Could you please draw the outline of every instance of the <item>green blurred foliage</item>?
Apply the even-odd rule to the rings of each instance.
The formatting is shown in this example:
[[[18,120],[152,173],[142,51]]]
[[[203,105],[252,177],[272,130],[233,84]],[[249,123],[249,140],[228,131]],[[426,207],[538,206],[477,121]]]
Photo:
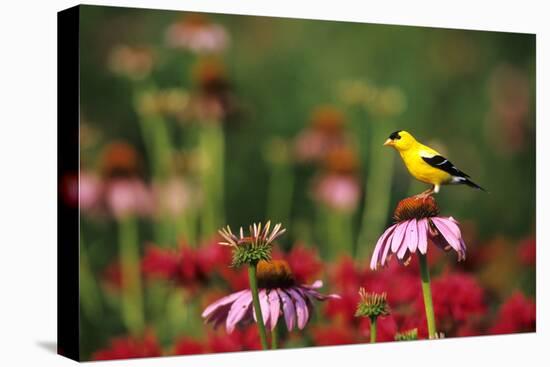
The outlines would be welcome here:
[[[457,217],[476,221],[482,235],[489,236],[496,231],[515,236],[522,236],[534,226],[535,204],[535,146],[534,101],[535,35],[323,21],[227,15],[212,15],[212,19],[227,27],[232,40],[224,59],[228,66],[230,78],[246,109],[235,127],[227,129],[227,209],[239,207],[228,219],[231,224],[238,225],[263,216],[268,172],[265,166],[258,162],[262,147],[272,135],[292,137],[306,125],[312,108],[321,103],[339,103],[338,86],[341,81],[356,79],[397,86],[406,96],[408,106],[397,122],[398,127],[409,131],[426,143],[435,142],[444,147],[451,160],[489,190],[490,194],[486,195],[461,187],[444,188],[438,198],[444,211]],[[142,147],[128,85],[107,70],[105,62],[112,47],[119,44],[150,44],[164,53],[163,35],[168,24],[182,16],[179,12],[101,7],[84,7],[81,25],[81,104],[83,115],[101,128],[107,139],[122,138]],[[520,151],[507,154],[499,152],[492,144],[495,139],[506,139],[503,127],[486,127],[490,108],[489,83],[492,75],[501,65],[511,65],[524,73],[531,85],[526,137]],[[188,68],[181,68],[191,59],[171,49],[162,59],[163,67],[157,79],[160,86],[188,88],[191,84]],[[392,202],[407,194],[412,180],[399,162],[395,174]],[[309,215],[307,193],[298,189],[294,209],[298,217]],[[360,139],[359,145],[380,145],[379,154],[395,154],[382,148],[381,143]],[[298,177],[297,187],[305,187],[308,183]],[[413,183],[421,191],[424,186]],[[249,205],[238,205],[246,200]]]

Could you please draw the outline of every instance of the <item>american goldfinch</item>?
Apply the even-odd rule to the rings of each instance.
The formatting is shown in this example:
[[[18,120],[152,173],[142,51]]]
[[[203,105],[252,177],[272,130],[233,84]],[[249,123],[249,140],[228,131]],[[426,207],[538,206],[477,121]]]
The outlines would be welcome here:
[[[418,196],[425,196],[440,192],[440,185],[453,184],[464,184],[477,189],[485,191],[483,188],[470,180],[468,175],[457,168],[447,159],[441,155],[435,150],[418,142],[411,134],[405,131],[401,130],[392,133],[385,142],[383,146],[390,146],[398,151],[408,170],[413,177],[420,181],[433,185],[431,189],[427,190]]]

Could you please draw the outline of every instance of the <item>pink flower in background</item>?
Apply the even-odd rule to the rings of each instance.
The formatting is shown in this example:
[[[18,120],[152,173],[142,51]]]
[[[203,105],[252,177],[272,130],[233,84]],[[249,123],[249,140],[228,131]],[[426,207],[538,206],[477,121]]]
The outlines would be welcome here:
[[[226,49],[230,41],[229,36],[224,27],[218,24],[211,23],[203,16],[198,14],[194,14],[188,16],[181,20],[169,26],[166,33],[166,42],[170,47],[187,49],[196,53],[217,53]]]
[[[81,171],[79,178],[79,198],[80,208],[85,211],[88,211],[98,207],[101,200],[103,187],[101,182],[98,176],[90,172],[85,171]]]
[[[346,136],[344,132],[345,120],[344,114],[339,109],[329,105],[323,105],[316,108],[312,113],[309,124],[310,126],[303,130],[296,138],[294,144],[294,148],[296,159],[300,162],[318,162],[323,160],[331,150],[337,149],[347,144]]]
[[[182,178],[174,178],[162,183],[155,183],[153,186],[153,192],[155,199],[157,211],[168,214],[173,217],[177,217],[192,207],[193,203],[193,191],[189,184]]]
[[[102,194],[102,184],[98,176],[91,172],[86,171],[82,171],[78,174],[74,173],[65,175],[62,180],[61,185],[61,194],[66,204],[75,207],[79,206],[82,211],[88,212],[99,207],[100,205]]]
[[[147,216],[151,214],[153,209],[153,199],[152,194],[147,186],[141,180],[134,178],[123,178],[119,179],[114,179],[109,182],[106,188],[106,200],[108,207],[113,215],[118,218],[134,215],[141,216]]]
[[[332,298],[340,298],[336,294],[324,295],[316,291],[324,284],[319,280],[310,285],[297,285],[287,262],[280,260],[273,260],[269,262],[260,260],[257,267],[257,273],[259,288],[259,297],[262,310],[263,322],[269,330],[273,330],[277,324],[280,316],[284,316],[285,323],[289,332],[295,328],[303,329],[308,321],[313,310],[313,300],[323,301]],[[228,333],[232,333],[237,325],[250,323],[256,318],[252,305],[252,293],[248,288],[222,298],[208,306],[201,315],[208,323],[212,323],[216,327],[224,323]]]
[[[333,209],[344,212],[352,212],[356,209],[360,199],[361,193],[360,182],[354,177],[349,175],[329,174],[322,177],[316,182],[313,193],[316,200]]]
[[[490,334],[502,334],[524,332],[536,332],[536,306],[534,301],[527,298],[520,292],[516,292],[501,306],[495,323],[490,330]]]
[[[436,245],[446,251],[452,249],[457,252],[459,261],[464,260],[466,253],[466,247],[456,220],[452,217],[440,217],[438,207],[432,196],[424,198],[413,197],[402,200],[398,205],[394,213],[395,224],[389,227],[378,240],[370,264],[371,269],[375,270],[380,266],[384,266],[395,253],[401,263],[408,264],[412,255],[417,251],[426,255],[429,243]]]

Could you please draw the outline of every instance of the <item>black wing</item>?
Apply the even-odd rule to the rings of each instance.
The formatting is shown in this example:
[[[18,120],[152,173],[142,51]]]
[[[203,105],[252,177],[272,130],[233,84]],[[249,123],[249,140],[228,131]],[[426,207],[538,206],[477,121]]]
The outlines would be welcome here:
[[[432,157],[422,157],[423,160],[431,166],[442,170],[448,173],[453,176],[463,177],[466,178],[471,177],[457,168],[450,161],[440,155],[436,155]]]

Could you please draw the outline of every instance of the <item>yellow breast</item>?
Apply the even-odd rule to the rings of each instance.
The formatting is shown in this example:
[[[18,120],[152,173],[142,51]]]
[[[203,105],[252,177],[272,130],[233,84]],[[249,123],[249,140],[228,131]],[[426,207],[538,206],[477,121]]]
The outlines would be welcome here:
[[[447,183],[451,180],[451,175],[441,170],[431,166],[423,160],[421,154],[416,150],[401,151],[400,154],[410,174],[418,180],[433,185],[439,185]]]

